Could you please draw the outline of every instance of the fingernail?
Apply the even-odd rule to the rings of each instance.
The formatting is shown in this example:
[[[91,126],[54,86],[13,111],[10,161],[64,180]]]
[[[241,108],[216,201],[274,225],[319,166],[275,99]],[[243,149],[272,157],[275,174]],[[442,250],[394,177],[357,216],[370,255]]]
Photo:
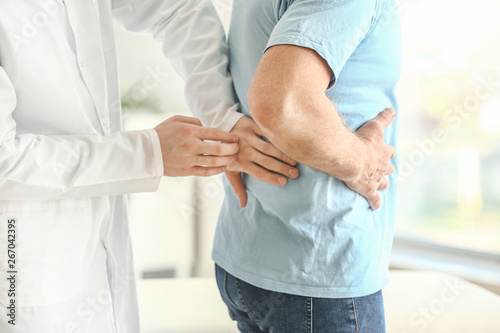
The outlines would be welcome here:
[[[296,170],[292,168],[289,170],[289,175],[293,177],[296,175]]]
[[[293,164],[297,163],[297,162],[289,157],[287,157],[287,163],[289,164]]]
[[[278,179],[278,183],[282,185],[283,183],[284,185],[285,179],[283,177],[279,177]]]
[[[239,137],[235,136],[234,135],[233,142],[238,142],[238,138]]]

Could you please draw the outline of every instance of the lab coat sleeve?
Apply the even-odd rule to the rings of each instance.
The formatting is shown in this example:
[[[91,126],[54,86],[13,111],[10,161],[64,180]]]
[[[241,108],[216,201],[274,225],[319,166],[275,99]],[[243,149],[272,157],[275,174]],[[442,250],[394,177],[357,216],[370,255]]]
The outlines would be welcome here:
[[[222,130],[229,131],[243,115],[239,113],[231,78],[228,72],[228,49],[223,28],[217,13],[210,0],[113,0],[113,14],[116,23],[125,29],[133,32],[148,33],[153,34],[155,38],[163,43],[163,52],[176,70],[186,82],[185,95],[189,106],[194,116],[200,118],[204,126],[217,128]]]
[[[163,171],[163,166],[158,136],[154,130],[116,133],[108,136],[50,136],[16,133],[16,124],[13,114],[17,102],[15,90],[4,69],[0,66],[0,200],[40,200],[78,198],[122,194],[136,192],[155,191],[158,187]]]

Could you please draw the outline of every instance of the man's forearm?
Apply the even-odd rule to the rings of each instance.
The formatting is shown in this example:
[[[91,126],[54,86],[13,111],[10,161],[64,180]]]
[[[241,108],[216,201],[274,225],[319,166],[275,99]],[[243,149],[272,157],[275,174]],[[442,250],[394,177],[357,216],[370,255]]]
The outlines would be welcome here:
[[[251,114],[262,129],[266,137],[280,150],[297,161],[324,172],[344,181],[355,179],[364,167],[365,147],[360,139],[344,125],[333,103],[326,95],[324,90],[330,81],[332,73],[325,61],[313,50],[287,45],[281,45],[268,49],[258,66],[248,93],[248,102]]]
[[[260,124],[265,135],[276,147],[297,161],[345,181],[355,179],[361,171],[364,160],[364,153],[365,145],[354,133],[345,126],[332,102],[323,93],[316,96],[290,96],[289,102],[283,104],[279,95],[260,101],[249,99],[253,107],[251,112],[258,115],[256,121]],[[279,110],[286,107],[288,110]],[[258,110],[263,107],[266,110]]]
[[[290,45],[276,45],[267,50],[258,66],[248,93],[248,104],[252,115],[266,137],[280,150],[296,160],[344,181],[348,187],[365,197],[374,210],[380,208],[381,200],[377,191],[387,189],[389,184],[385,177],[395,171],[389,160],[395,156],[395,149],[384,142],[383,132],[393,121],[396,112],[392,109],[386,109],[375,118],[366,123],[354,133],[345,127],[332,101],[327,98],[324,90],[334,74],[324,59],[311,49]]]

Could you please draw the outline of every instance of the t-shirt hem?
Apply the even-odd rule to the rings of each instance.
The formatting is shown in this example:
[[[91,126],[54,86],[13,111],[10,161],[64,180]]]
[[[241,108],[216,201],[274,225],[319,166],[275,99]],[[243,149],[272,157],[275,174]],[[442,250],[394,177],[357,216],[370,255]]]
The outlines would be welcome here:
[[[241,268],[236,266],[214,250],[212,253],[212,260],[219,266],[225,270],[230,274],[245,282],[260,288],[271,291],[295,295],[307,297],[324,298],[340,298],[361,297],[373,294],[384,288],[390,282],[388,277],[376,283],[359,287],[329,287],[307,286],[284,282],[258,276]]]

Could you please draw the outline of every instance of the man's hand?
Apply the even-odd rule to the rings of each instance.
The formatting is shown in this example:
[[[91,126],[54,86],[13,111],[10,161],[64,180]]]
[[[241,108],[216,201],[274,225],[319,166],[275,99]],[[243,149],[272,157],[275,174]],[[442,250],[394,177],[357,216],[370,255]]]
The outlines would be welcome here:
[[[155,129],[159,136],[163,158],[164,170],[164,175],[173,177],[180,176],[210,176],[222,173],[226,170],[225,166],[235,161],[239,147],[237,135],[211,128],[204,128],[199,120],[195,118],[180,116],[174,116],[157,126]],[[206,142],[204,140],[217,141],[222,143]]]
[[[378,192],[389,189],[389,184],[385,176],[391,174],[395,171],[395,167],[389,162],[396,154],[395,148],[384,143],[383,131],[391,124],[395,117],[396,113],[394,109],[385,109],[374,118],[366,123],[356,131],[356,135],[365,144],[365,158],[359,175],[354,180],[344,181],[348,187],[365,197],[371,206],[372,210],[376,210],[381,207],[381,198]]]
[[[241,208],[245,207],[247,202],[247,193],[241,178],[241,172],[244,172],[266,182],[273,184],[282,186],[287,183],[287,177],[293,178],[297,178],[299,174],[298,169],[294,168],[297,162],[288,157],[271,144],[262,139],[263,135],[258,125],[250,117],[242,117],[234,127],[231,132],[240,138],[240,147],[236,160],[227,166],[226,176],[239,200]]]

